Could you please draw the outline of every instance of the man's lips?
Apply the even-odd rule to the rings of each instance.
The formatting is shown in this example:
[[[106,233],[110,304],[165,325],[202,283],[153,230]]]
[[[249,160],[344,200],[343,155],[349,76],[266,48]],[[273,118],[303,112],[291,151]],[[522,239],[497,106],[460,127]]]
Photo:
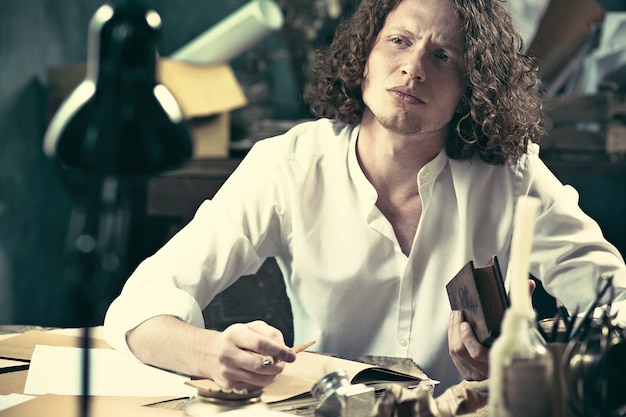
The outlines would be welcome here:
[[[406,87],[394,87],[387,90],[391,93],[397,97],[405,101],[414,103],[419,104],[423,104],[425,103],[418,95],[414,90]]]

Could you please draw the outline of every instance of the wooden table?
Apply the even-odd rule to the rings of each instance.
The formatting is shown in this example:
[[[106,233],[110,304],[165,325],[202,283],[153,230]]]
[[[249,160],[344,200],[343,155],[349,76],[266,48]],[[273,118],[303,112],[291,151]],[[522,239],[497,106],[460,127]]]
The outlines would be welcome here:
[[[28,370],[20,370],[18,371],[0,373],[0,395],[4,395],[12,393],[23,393]],[[410,368],[416,366],[411,360],[405,359],[378,357],[368,357],[360,358],[364,362],[405,373],[410,373]],[[38,326],[20,325],[0,325],[0,335],[4,335],[0,339],[5,338],[9,335],[26,332],[32,330],[38,330],[46,334],[61,332],[64,330],[57,329],[53,332],[45,332],[52,329]],[[184,410],[189,399],[175,399],[155,403],[150,405],[149,407],[174,410]],[[287,414],[309,417],[314,417],[315,406],[302,407],[303,408],[286,411]],[[470,417],[483,417],[487,415],[486,407],[484,407],[473,414],[464,414]],[[69,333],[75,336],[80,335],[79,331],[75,329],[75,333]],[[101,343],[105,343],[99,339]]]

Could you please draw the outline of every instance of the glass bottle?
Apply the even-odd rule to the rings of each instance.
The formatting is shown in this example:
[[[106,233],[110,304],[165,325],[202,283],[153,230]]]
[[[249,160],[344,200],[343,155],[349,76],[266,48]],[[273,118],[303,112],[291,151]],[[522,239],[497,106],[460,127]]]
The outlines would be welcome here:
[[[541,203],[539,199],[528,196],[520,196],[516,202],[511,247],[511,254],[507,276],[510,280],[510,294],[511,306],[505,311],[500,335],[491,348],[489,354],[489,389],[488,408],[490,417],[551,417],[551,387],[553,379],[553,359],[537,329],[535,312],[532,308],[529,285],[529,268],[535,219],[540,208]]]
[[[536,313],[531,309],[508,309],[505,313],[500,337],[494,342],[489,354],[490,371],[488,408],[490,417],[551,417],[551,389],[554,365],[552,356],[546,347],[545,342],[536,328]]]

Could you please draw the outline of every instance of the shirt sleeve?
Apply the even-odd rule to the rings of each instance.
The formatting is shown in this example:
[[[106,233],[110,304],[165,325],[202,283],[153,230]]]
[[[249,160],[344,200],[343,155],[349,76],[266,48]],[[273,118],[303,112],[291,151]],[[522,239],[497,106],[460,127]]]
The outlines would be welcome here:
[[[617,306],[626,302],[626,268],[622,256],[616,248],[606,240],[598,224],[580,209],[578,202],[579,196],[576,190],[568,185],[563,185],[538,158],[530,156],[527,161],[528,171],[532,173],[528,194],[539,198],[543,204],[535,224],[535,236],[531,261],[531,272],[542,281],[546,291],[558,299],[571,311],[577,306],[581,311],[585,311],[594,301],[600,279],[613,275]]]
[[[126,341],[126,333],[148,319],[160,315],[171,315],[199,327],[204,327],[202,311],[215,296],[236,281],[239,277],[256,272],[266,257],[274,255],[279,245],[281,204],[280,189],[265,147],[259,147],[250,152],[212,200],[206,200],[199,208],[190,222],[152,256],[144,260],[130,276],[119,295],[110,306],[107,312],[104,325],[107,342],[116,349],[130,353]]]

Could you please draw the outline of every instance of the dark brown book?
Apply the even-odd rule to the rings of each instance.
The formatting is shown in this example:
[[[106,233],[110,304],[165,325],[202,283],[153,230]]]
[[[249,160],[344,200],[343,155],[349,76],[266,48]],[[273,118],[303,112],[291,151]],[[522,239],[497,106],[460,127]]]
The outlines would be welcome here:
[[[462,310],[465,318],[470,324],[479,342],[486,346],[490,346],[500,333],[500,327],[504,312],[508,305],[508,301],[499,264],[495,255],[489,263],[482,267],[475,268],[473,261],[469,261],[452,279],[446,286],[449,299],[452,310]]]

